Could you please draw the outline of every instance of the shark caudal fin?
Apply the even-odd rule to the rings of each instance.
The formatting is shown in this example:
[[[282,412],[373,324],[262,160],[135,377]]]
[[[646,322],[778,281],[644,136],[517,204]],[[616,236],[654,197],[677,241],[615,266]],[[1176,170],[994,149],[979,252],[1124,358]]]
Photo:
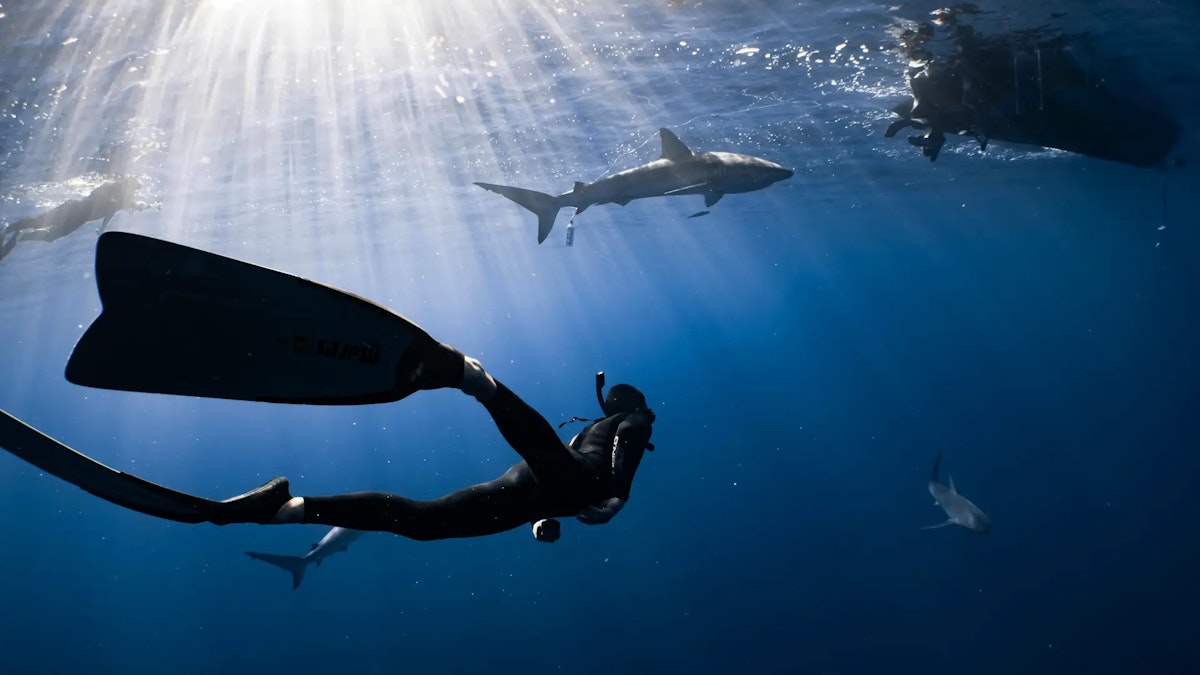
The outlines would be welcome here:
[[[246,552],[246,555],[256,560],[262,561],[282,569],[291,573],[293,590],[298,589],[304,577],[304,574],[308,564],[308,561],[302,557],[270,554],[254,552]]]
[[[486,190],[500,194],[531,211],[538,217],[538,244],[542,243],[547,237],[553,227],[558,211],[562,206],[557,197],[548,194],[521,188],[478,182],[473,183]]]

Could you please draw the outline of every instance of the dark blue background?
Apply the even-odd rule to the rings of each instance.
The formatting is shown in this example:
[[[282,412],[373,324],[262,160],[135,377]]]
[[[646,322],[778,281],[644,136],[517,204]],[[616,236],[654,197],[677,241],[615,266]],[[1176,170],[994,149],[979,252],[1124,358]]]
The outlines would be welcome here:
[[[0,651],[4,672],[173,673],[655,673],[1185,673],[1197,667],[1198,502],[1195,496],[1197,383],[1197,169],[1147,170],[999,145],[983,157],[957,138],[933,165],[899,139],[884,139],[888,93],[827,85],[838,71],[731,67],[738,45],[757,44],[803,64],[802,47],[830,47],[848,34],[883,35],[885,7],[726,7],[684,8],[596,9],[609,21],[585,38],[586,6],[562,24],[585,45],[601,44],[619,16],[631,24],[613,44],[675,45],[684,30],[702,58],[677,50],[657,61],[640,47],[614,46],[603,66],[649,97],[658,76],[682,82],[625,118],[598,114],[624,95],[620,79],[577,92],[538,128],[509,125],[563,78],[587,78],[570,49],[535,54],[538,79],[519,91],[497,86],[479,117],[425,114],[452,129],[407,131],[438,147],[477,150],[480,134],[492,134],[493,156],[446,153],[400,171],[386,156],[356,167],[347,193],[311,197],[332,179],[316,156],[305,179],[237,172],[198,179],[170,161],[142,169],[163,209],[119,214],[113,227],[177,240],[330,282],[386,304],[472,355],[554,422],[594,413],[593,372],[642,387],[659,418],[629,506],[607,527],[565,523],[561,542],[541,546],[524,529],[485,539],[421,543],[371,534],[309,573],[295,593],[283,573],[242,556],[247,549],[301,555],[325,527],[178,526],[106,504],[9,456],[0,457]],[[299,495],[385,489],[424,499],[497,475],[516,460],[477,403],[453,391],[424,393],[394,404],[348,408],[305,408],[85,390],[62,379],[67,354],[99,307],[90,273],[95,229],[49,245],[23,244],[0,265],[0,406],[107,464],[183,490],[221,499],[285,474]],[[562,247],[566,212],[546,245],[535,245],[533,216],[469,183],[481,179],[552,191],[657,157],[656,127],[671,126],[696,150],[743,150],[797,167],[796,177],[760,193],[728,196],[702,219],[693,197],[594,207],[578,217],[575,247]],[[944,520],[925,488],[936,453],[960,490],[993,518],[993,533],[919,529]],[[67,180],[68,170],[7,154],[4,220],[37,211],[33,186]],[[1176,19],[1126,39],[1179,45]],[[898,84],[900,69],[878,58],[864,72]],[[1185,128],[1194,129],[1196,98],[1173,99]],[[1153,83],[1178,94],[1195,87],[1176,73]],[[11,101],[30,62],[4,71]],[[0,129],[27,148],[40,139],[7,122]],[[1089,27],[1126,16],[1110,7],[1081,21]],[[529,56],[512,52],[512,72],[525,72]],[[538,15],[523,4],[513,26]],[[46,119],[20,108],[31,128]]]

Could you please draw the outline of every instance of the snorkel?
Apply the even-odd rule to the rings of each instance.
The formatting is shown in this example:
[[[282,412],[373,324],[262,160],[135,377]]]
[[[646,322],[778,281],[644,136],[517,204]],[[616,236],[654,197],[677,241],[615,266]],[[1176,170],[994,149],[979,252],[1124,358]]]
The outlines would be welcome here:
[[[597,371],[595,378],[595,392],[597,400],[602,411],[604,411],[605,407],[604,397],[602,391],[605,384],[605,375],[604,371]]]

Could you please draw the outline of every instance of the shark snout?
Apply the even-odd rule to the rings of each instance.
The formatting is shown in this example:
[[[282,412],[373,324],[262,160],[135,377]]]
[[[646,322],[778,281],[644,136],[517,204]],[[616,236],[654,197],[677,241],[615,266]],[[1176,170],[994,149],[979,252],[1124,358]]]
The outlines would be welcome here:
[[[777,165],[774,169],[773,167],[772,182],[778,182],[790,178],[794,175],[794,171],[785,167]]]
[[[772,184],[788,179],[794,175],[794,171],[777,163],[755,157],[755,162],[747,172],[745,177],[748,182],[753,184],[756,189],[764,188]]]
[[[981,534],[985,534],[991,531],[992,527],[992,524],[989,518],[981,512],[973,516],[968,527],[968,529]]]

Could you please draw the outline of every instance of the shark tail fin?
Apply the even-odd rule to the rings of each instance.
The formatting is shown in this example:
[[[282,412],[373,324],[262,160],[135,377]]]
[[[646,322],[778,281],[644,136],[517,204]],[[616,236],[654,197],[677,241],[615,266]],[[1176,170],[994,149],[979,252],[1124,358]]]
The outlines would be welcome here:
[[[308,564],[307,560],[301,557],[253,552],[246,552],[246,555],[256,560],[262,561],[282,569],[291,573],[293,590],[298,589],[304,577],[304,574]]]
[[[538,217],[538,244],[542,243],[547,237],[552,229],[558,212],[563,205],[558,198],[552,195],[522,188],[487,183],[477,182],[474,184],[489,191],[498,193],[531,211]]]

